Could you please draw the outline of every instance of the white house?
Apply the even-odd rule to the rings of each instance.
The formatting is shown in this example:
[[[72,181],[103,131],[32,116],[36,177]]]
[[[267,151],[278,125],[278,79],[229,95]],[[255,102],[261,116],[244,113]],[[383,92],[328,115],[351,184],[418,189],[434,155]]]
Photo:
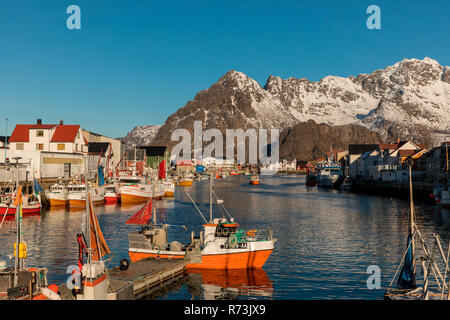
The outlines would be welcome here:
[[[88,144],[82,133],[82,131],[79,125],[64,125],[62,120],[59,125],[53,124],[42,124],[42,120],[38,119],[37,124],[17,124],[11,136],[9,142],[11,151],[41,151],[52,152],[75,153],[86,153],[88,150]]]

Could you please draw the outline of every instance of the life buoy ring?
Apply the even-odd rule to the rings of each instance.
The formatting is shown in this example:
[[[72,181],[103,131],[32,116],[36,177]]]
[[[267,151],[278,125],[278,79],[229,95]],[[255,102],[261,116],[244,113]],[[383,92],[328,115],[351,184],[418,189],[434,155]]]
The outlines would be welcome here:
[[[250,230],[246,233],[247,237],[254,238],[255,236],[255,231],[257,230]]]

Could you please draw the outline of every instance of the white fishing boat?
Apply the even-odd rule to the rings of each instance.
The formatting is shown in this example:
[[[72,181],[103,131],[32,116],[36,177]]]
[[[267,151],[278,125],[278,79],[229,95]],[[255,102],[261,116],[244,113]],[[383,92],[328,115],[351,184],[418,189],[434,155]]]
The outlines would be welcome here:
[[[437,204],[442,207],[450,207],[450,185],[446,185],[446,186],[435,188],[433,192],[433,195]]]
[[[86,197],[85,184],[73,184],[68,186],[68,201],[69,207],[74,208],[80,208],[85,207],[86,203]],[[99,205],[104,204],[105,200],[105,186],[96,186],[92,188],[92,201],[95,205]]]
[[[339,187],[343,180],[343,175],[342,170],[340,166],[334,163],[330,162],[326,162],[319,165],[317,169],[317,183],[318,187],[325,188],[335,188]]]
[[[164,179],[166,180],[162,180],[162,184],[164,188],[164,197],[174,197],[175,191],[175,186],[174,182],[170,179]]]
[[[64,184],[60,183],[56,183],[56,184],[51,185],[50,189],[46,191],[46,198],[48,199],[50,207],[63,207],[67,206],[68,202],[68,192],[67,188]]]

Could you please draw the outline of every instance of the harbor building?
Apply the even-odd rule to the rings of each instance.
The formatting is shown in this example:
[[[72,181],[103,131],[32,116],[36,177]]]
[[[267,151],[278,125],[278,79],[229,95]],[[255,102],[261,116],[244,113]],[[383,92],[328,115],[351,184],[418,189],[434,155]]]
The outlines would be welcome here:
[[[106,155],[109,159],[109,165],[111,169],[122,166],[125,152],[125,143],[119,139],[109,137],[96,133],[95,133],[82,129],[82,133],[88,144],[93,143],[109,143],[111,148],[107,151]]]

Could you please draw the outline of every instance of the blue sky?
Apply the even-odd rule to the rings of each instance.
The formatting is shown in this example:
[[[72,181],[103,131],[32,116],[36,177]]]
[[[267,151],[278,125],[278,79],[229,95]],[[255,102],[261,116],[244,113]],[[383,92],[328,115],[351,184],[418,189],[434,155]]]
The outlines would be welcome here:
[[[8,118],[9,134],[16,123],[35,123],[37,118],[42,118],[44,123],[56,123],[62,118],[66,124],[81,124],[83,128],[114,137],[123,136],[136,125],[162,124],[168,116],[186,104],[198,91],[206,89],[231,69],[242,71],[263,85],[269,75],[303,77],[316,81],[327,75],[347,76],[370,72],[393,64],[405,58],[423,58],[427,56],[437,60],[443,65],[450,65],[450,18],[450,0],[418,1],[347,0],[343,1],[288,1],[242,0],[140,1],[84,0],[4,1],[0,3],[0,135],[5,134],[5,118]],[[366,27],[367,7],[374,4],[381,8],[381,30],[370,30]],[[68,30],[66,8],[73,3],[81,8],[81,30]]]

